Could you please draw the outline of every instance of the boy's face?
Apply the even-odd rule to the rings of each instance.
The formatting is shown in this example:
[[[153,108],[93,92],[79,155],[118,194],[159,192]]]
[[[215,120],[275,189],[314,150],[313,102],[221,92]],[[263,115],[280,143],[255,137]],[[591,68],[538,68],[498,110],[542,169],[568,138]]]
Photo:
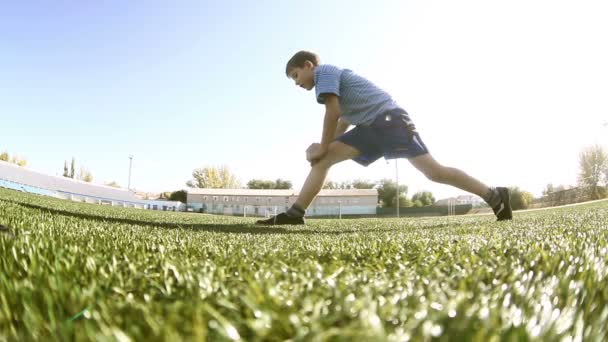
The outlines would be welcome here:
[[[314,88],[314,65],[311,61],[306,61],[303,67],[298,67],[292,68],[289,72],[289,77],[294,81],[296,85],[301,87],[307,90],[310,90]]]

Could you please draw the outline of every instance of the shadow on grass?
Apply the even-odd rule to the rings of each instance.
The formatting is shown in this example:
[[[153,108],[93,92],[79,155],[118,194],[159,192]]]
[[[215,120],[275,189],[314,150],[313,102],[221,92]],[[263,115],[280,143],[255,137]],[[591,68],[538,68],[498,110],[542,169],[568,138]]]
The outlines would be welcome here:
[[[52,214],[106,222],[130,224],[153,227],[159,227],[173,229],[185,229],[195,231],[199,231],[221,233],[262,234],[287,234],[310,235],[337,235],[359,233],[367,231],[365,230],[351,230],[353,229],[334,231],[311,230],[306,226],[278,226],[280,227],[257,225],[253,223],[231,224],[215,224],[211,223],[205,224],[196,224],[164,222],[153,222],[122,218],[109,217],[92,214],[79,213],[28,203],[24,203],[6,199],[0,199],[8,202],[32,209],[35,209]]]

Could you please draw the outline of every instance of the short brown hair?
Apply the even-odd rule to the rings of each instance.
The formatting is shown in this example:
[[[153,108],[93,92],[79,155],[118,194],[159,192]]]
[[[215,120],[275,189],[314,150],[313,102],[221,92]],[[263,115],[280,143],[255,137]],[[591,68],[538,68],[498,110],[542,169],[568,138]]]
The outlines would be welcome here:
[[[318,66],[320,62],[318,55],[312,52],[302,50],[293,55],[289,61],[287,62],[285,72],[288,77],[289,75],[289,71],[294,68],[298,67],[299,68],[303,67],[306,61],[310,61],[314,66]]]

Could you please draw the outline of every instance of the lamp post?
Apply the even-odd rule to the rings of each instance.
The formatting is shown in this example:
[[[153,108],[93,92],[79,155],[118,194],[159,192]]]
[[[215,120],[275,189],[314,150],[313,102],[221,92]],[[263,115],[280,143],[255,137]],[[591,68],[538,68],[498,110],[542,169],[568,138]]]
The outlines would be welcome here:
[[[131,179],[131,175],[132,165],[133,155],[129,155],[130,163],[129,170],[128,187],[129,192],[130,190]]]
[[[400,216],[399,201],[399,187],[398,168],[398,160],[396,157],[395,161],[396,175],[396,210],[397,218],[401,217]]]

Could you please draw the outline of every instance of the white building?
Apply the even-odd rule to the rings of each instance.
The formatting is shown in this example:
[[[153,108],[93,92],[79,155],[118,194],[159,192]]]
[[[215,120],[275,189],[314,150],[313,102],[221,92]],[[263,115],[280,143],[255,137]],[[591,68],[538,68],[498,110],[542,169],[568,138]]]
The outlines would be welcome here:
[[[193,211],[217,214],[255,216],[267,216],[286,211],[297,199],[298,193],[293,190],[224,189],[203,189],[189,188],[187,198],[187,207]],[[312,202],[306,213],[307,216],[328,216],[349,215],[375,215],[378,199],[377,189],[349,189],[347,190],[322,190]]]
[[[446,206],[450,203],[457,205],[470,204],[474,206],[477,206],[485,203],[483,199],[478,196],[474,195],[460,195],[460,196],[443,199],[439,200],[435,202],[435,206]]]

